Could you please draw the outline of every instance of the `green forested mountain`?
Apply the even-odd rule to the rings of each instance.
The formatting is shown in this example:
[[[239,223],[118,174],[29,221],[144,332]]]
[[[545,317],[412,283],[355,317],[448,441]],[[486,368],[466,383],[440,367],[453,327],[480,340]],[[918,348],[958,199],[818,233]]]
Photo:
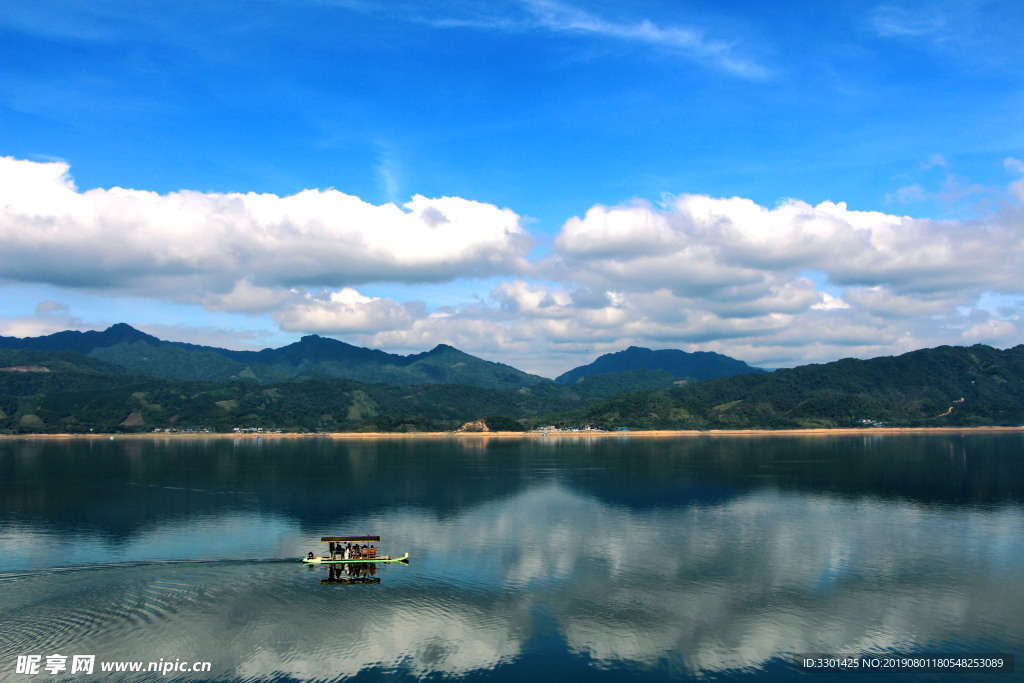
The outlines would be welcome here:
[[[166,342],[135,329],[125,323],[118,323],[102,331],[64,331],[45,336],[21,338],[0,336],[0,349],[25,349],[51,351],[71,351],[86,355],[96,348],[108,347],[123,343],[142,341],[152,345],[158,345]]]
[[[942,347],[869,360],[847,359],[820,365],[810,365],[763,374],[748,374],[691,384],[667,390],[625,394],[556,417],[554,424],[590,423],[610,427],[678,429],[712,429],[850,427],[883,424],[893,426],[1024,425],[1024,345],[1003,351],[978,344],[971,347]]]
[[[425,383],[454,383],[495,389],[529,387],[551,381],[505,365],[480,359],[443,344],[423,353],[405,356],[359,347],[339,341],[312,335],[284,347],[259,351],[236,351],[161,340],[122,323],[101,332],[81,332],[67,331],[35,338],[0,337],[0,349],[25,349],[76,352],[139,372],[173,379],[218,381],[251,380],[266,384],[292,379],[342,378],[371,383],[406,385]]]
[[[0,350],[0,432],[148,431],[166,428],[203,428],[226,432],[237,426],[309,431],[342,431],[447,430],[483,417],[508,427],[515,421],[522,426],[591,424],[607,428],[666,429],[806,428],[811,427],[1024,425],[1024,345],[1003,351],[981,345],[970,347],[943,347],[864,361],[851,359],[766,373],[750,373],[722,379],[684,383],[665,371],[640,370],[587,376],[567,386],[548,381],[509,389],[443,382],[478,360],[447,346],[406,359],[432,380],[419,384],[370,383],[341,378],[291,379],[281,382],[176,380],[130,370],[126,367],[70,351]],[[638,386],[650,387],[645,391],[624,391]]]
[[[442,343],[429,351],[405,356],[357,346],[312,334],[286,346],[255,351],[241,351],[164,341],[121,323],[99,332],[66,331],[35,338],[0,337],[0,350],[72,351],[140,373],[179,380],[222,381],[245,380],[271,384],[293,379],[345,378],[362,382],[407,385],[431,383],[458,384],[495,389],[512,389],[550,384],[551,380],[523,372],[504,364],[483,360]],[[654,351],[633,347],[616,354],[606,354],[591,364],[570,371],[557,379],[560,384],[573,385],[573,392],[588,399],[606,398],[620,392],[669,388],[679,379],[704,379],[757,370],[740,361],[714,353],[688,353],[674,350]]]
[[[225,432],[237,427],[261,427],[303,431],[402,430],[447,430],[484,417],[508,427],[511,420],[527,420],[581,406],[619,392],[618,382],[587,382],[568,388],[549,381],[535,386],[500,389],[434,382],[415,385],[372,384],[343,379],[290,380],[269,385],[240,380],[220,382],[171,379],[137,373],[107,362],[68,351],[0,350],[0,432],[79,432],[148,431],[166,428],[203,428]],[[443,352],[442,356],[462,363],[460,353]]]
[[[606,398],[625,392],[646,391],[666,389],[687,384],[690,380],[680,378],[664,370],[643,368],[632,370],[624,370],[581,376],[568,385],[576,392],[593,399]]]
[[[602,355],[590,364],[575,368],[557,377],[556,381],[563,384],[571,384],[585,377],[592,377],[615,372],[643,370],[657,370],[665,372],[675,378],[688,378],[700,381],[753,372],[764,372],[763,369],[753,367],[742,361],[714,352],[688,352],[670,349],[664,350],[654,350],[632,346],[622,351]]]
[[[30,393],[52,393],[66,391],[100,389],[117,386],[138,377],[138,373],[117,365],[68,351],[0,350],[0,395],[22,395]]]

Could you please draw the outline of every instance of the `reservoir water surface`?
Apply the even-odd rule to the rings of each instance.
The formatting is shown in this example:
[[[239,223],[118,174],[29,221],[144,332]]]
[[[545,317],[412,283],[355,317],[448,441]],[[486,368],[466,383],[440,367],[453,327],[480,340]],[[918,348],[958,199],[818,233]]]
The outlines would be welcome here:
[[[380,680],[831,680],[852,674],[797,672],[792,658],[809,652],[840,655],[1024,653],[1024,435],[1018,433],[915,435],[866,433],[852,436],[680,437],[336,440],[327,438],[249,439],[0,440],[0,681],[69,680],[375,681]],[[409,565],[384,565],[357,577],[299,563],[308,551],[321,552],[321,535],[379,534],[383,553],[410,553]],[[958,680],[961,674],[901,671],[883,680]],[[970,680],[1021,680],[1022,661],[1013,672],[974,674]],[[143,662],[140,672],[100,672],[101,664]],[[70,670],[75,656],[94,656],[94,672]],[[171,674],[144,671],[149,662],[176,663]],[[26,672],[35,656],[38,674]]]

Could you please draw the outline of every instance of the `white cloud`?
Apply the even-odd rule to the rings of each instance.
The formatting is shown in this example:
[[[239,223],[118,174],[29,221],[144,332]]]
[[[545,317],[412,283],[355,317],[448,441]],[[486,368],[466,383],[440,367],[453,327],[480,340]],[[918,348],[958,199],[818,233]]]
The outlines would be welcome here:
[[[812,309],[821,310],[830,310],[845,309],[849,308],[849,304],[839,298],[824,292],[820,294],[821,298],[820,302],[811,306]]]
[[[85,331],[96,327],[64,311],[40,311],[38,305],[36,315],[12,316],[14,317],[0,316],[0,335],[19,338],[43,336],[66,330]]]
[[[886,201],[889,203],[901,203],[905,204],[923,201],[928,197],[928,194],[921,185],[915,183],[911,185],[902,187],[892,193],[886,194]]]
[[[844,300],[850,304],[878,316],[903,318],[941,315],[950,313],[959,306],[965,303],[965,299],[971,299],[970,295],[965,295],[954,292],[944,292],[929,296],[905,296],[897,295],[884,286],[853,288],[845,291]]]
[[[324,293],[317,296],[306,294],[299,300],[283,307],[273,315],[283,329],[293,331],[314,331],[325,333],[373,332],[408,328],[416,316],[424,310],[421,304],[402,304],[392,299],[365,297],[350,287],[337,291]]]
[[[978,326],[967,317],[986,291],[1012,295],[1024,288],[1024,231],[1011,210],[983,221],[933,221],[875,212],[852,211],[843,203],[825,202],[816,206],[789,199],[771,210],[746,199],[682,195],[658,207],[641,201],[613,207],[595,206],[582,218],[569,219],[556,239],[553,253],[542,265],[541,272],[591,293],[617,291],[616,309],[621,321],[613,351],[629,344],[715,350],[754,362],[786,365],[851,356],[869,357],[987,336],[990,342],[1019,343],[1022,337],[1009,324]],[[604,342],[604,329],[592,329],[578,312],[562,319],[562,343]],[[820,291],[803,273],[820,272],[829,285],[829,291]],[[531,312],[520,307],[521,317]]]
[[[720,199],[685,194],[659,209],[644,203],[615,207],[593,207],[583,219],[575,218],[567,222],[555,243],[557,258],[590,287],[625,282],[636,291],[667,287],[679,295],[728,296],[741,287],[749,299],[754,292],[768,293],[783,278],[794,280],[800,271],[823,271],[838,286],[875,286],[885,284],[899,294],[959,289],[980,292],[985,286],[1002,291],[1020,291],[1024,284],[1019,275],[1024,258],[1021,227],[993,222],[944,222],[851,210],[843,203],[824,202],[816,207],[791,199],[770,210],[745,199]]]
[[[1012,321],[1008,320],[988,319],[974,324],[963,330],[960,336],[963,344],[982,344],[1002,346],[1019,343],[1024,327],[1020,320]]]
[[[1020,202],[1024,204],[1024,178],[1011,182],[1010,189],[1010,194]],[[1024,175],[1024,161],[1013,158],[1008,158],[1004,161],[1006,168],[1018,174]]]
[[[403,209],[394,205],[374,206],[340,192],[311,190],[291,196],[182,192],[165,195],[122,189],[77,191],[62,164],[41,164],[0,159],[0,172],[11,181],[0,186],[0,271],[9,281],[46,282],[75,289],[192,303],[218,314],[214,328],[238,327],[226,315],[264,316],[265,323],[289,332],[340,335],[351,343],[409,353],[443,343],[549,377],[627,345],[719,351],[759,365],[775,366],[892,354],[928,346],[980,342],[1009,346],[1024,341],[1019,308],[992,305],[992,301],[1017,301],[1024,292],[1024,221],[1019,204],[1005,200],[999,213],[968,221],[939,221],[850,209],[844,203],[787,200],[770,209],[747,199],[679,195],[659,205],[638,201],[615,206],[599,206],[565,222],[548,255],[531,263],[526,254],[532,241],[513,211],[463,199],[414,197]],[[70,308],[44,300],[34,315],[0,320],[2,334],[28,337],[64,329],[88,329]],[[420,302],[415,284],[456,280],[459,295],[438,308]],[[1024,194],[1024,181],[1014,181],[1008,192]]]
[[[197,300],[200,296],[225,296],[220,306],[238,299],[243,307],[252,305],[253,288],[309,286],[341,287],[376,281],[442,282],[461,277],[480,277],[524,271],[531,241],[513,211],[455,197],[430,199],[416,194],[402,209],[392,204],[376,206],[335,190],[308,190],[286,197],[267,194],[217,194],[186,191],[163,194],[118,188],[77,191],[69,176],[67,163],[35,163],[3,157],[0,161],[0,268],[7,279],[86,288],[128,291],[177,300]]]
[[[224,294],[208,294],[203,301],[203,306],[209,310],[257,314],[277,309],[288,300],[294,298],[296,292],[279,288],[256,286],[246,277],[235,282],[232,290]]]
[[[492,297],[508,310],[516,312],[528,312],[532,315],[538,315],[542,317],[565,317],[571,315],[572,297],[564,291],[552,290],[543,285],[532,285],[523,280],[502,283],[492,293]]]

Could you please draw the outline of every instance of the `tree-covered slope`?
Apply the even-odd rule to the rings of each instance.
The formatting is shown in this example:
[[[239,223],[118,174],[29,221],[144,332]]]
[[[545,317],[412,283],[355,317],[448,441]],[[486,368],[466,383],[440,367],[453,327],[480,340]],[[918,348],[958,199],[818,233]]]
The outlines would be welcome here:
[[[118,323],[102,331],[64,331],[45,336],[20,338],[0,336],[0,349],[25,349],[49,351],[71,351],[85,355],[97,348],[108,347],[123,343],[143,341],[154,345],[164,343],[160,339],[144,333],[124,323]]]
[[[29,393],[52,393],[66,391],[99,389],[117,386],[138,378],[139,374],[120,366],[68,351],[11,350],[0,349],[0,396],[14,396]]]
[[[24,350],[0,350],[0,431],[10,433],[150,431],[154,429],[187,428],[229,431],[235,427],[259,427],[303,431],[401,430],[453,429],[465,422],[485,418],[524,420],[577,407],[605,397],[616,388],[598,383],[572,388],[548,382],[531,387],[493,388],[431,382],[414,385],[373,384],[338,378],[284,381],[269,386],[249,381],[220,382],[177,380],[136,373],[116,365],[71,352]],[[444,350],[441,362],[463,362],[457,352]],[[426,358],[414,359],[425,367],[438,354],[425,354]]]
[[[426,352],[405,356],[357,346],[337,340],[310,334],[289,345],[257,351],[242,351],[165,341],[121,323],[100,332],[67,331],[34,338],[0,337],[0,349],[27,349],[55,351],[74,351],[140,373],[172,379],[221,382],[243,380],[272,384],[293,379],[348,379],[371,384],[412,385],[428,383],[459,384],[494,389],[512,389],[552,384],[552,380],[530,374],[504,364],[480,359],[443,343]],[[747,364],[716,353],[647,350],[633,347],[621,352],[600,357],[595,362],[560,376],[559,383],[571,387],[572,394],[590,402],[622,392],[670,388],[677,379],[702,379],[758,370]]]
[[[556,424],[594,423],[610,427],[699,429],[847,427],[883,424],[894,426],[1024,425],[1024,345],[1003,351],[979,345],[968,348],[947,346],[869,360],[847,359],[825,364],[804,366],[765,374],[746,374],[659,391],[626,394],[557,417]]]
[[[403,386],[361,383],[350,380],[328,379],[292,381],[266,386],[251,382],[207,382],[181,381],[135,376],[130,381],[108,382],[91,388],[37,393],[29,391],[1,396],[0,431],[11,433],[40,432],[90,432],[149,431],[166,428],[229,431],[236,427],[280,428],[289,431],[334,431],[451,430],[468,421],[497,416],[511,420],[531,418],[581,405],[579,397],[554,384],[538,389],[500,390],[462,385],[428,384]]]
[[[405,356],[359,347],[336,340],[310,335],[284,347],[259,351],[236,351],[161,340],[124,324],[117,324],[102,332],[84,332],[66,331],[42,337],[26,338],[0,337],[0,349],[27,349],[57,351],[73,351],[139,372],[173,379],[218,381],[251,380],[266,384],[292,379],[340,378],[372,383],[407,385],[426,383],[456,383],[493,389],[528,387],[552,382],[547,379],[526,373],[506,365],[481,359],[446,345],[440,345],[427,352]]]
[[[203,428],[226,432],[237,426],[309,431],[447,430],[477,419],[515,420],[525,425],[590,423],[608,428],[669,429],[807,428],[811,427],[1024,425],[1024,345],[1003,351],[984,346],[939,348],[865,361],[848,359],[826,364],[684,384],[664,371],[635,371],[586,377],[569,386],[548,382],[506,389],[440,382],[468,367],[471,372],[473,359],[448,346],[409,358],[408,366],[418,366],[433,380],[418,384],[381,384],[338,378],[321,378],[262,384],[251,381],[219,382],[169,379],[134,372],[107,362],[68,351],[0,350],[0,431],[11,433],[38,432],[139,431],[168,428]],[[647,382],[654,390],[620,393],[622,388]]]

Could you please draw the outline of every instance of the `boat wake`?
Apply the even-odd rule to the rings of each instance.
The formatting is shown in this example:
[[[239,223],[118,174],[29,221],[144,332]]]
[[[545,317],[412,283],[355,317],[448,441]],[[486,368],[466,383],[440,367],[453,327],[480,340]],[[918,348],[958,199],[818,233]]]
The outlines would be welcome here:
[[[308,609],[318,596],[308,589],[314,584],[319,588],[321,577],[302,570],[295,558],[255,558],[243,559],[161,560],[94,564],[0,572],[0,598],[2,602],[4,628],[0,630],[0,662],[28,654],[98,654],[115,660],[127,641],[135,644],[130,652],[124,652],[123,659],[139,658],[137,653],[148,652],[210,660],[210,643],[216,642],[226,620],[236,619],[235,630],[254,628],[265,619],[278,619],[292,608]],[[255,612],[252,604],[263,605],[272,615]],[[282,594],[293,594],[291,601],[282,600]]]
[[[41,576],[68,576],[79,572],[139,568],[155,568],[181,566],[228,565],[246,564],[253,565],[296,564],[294,556],[286,558],[226,558],[147,560],[103,563],[93,563],[47,567],[41,567],[19,570],[0,571],[0,584],[9,581],[14,581],[28,577]]]

